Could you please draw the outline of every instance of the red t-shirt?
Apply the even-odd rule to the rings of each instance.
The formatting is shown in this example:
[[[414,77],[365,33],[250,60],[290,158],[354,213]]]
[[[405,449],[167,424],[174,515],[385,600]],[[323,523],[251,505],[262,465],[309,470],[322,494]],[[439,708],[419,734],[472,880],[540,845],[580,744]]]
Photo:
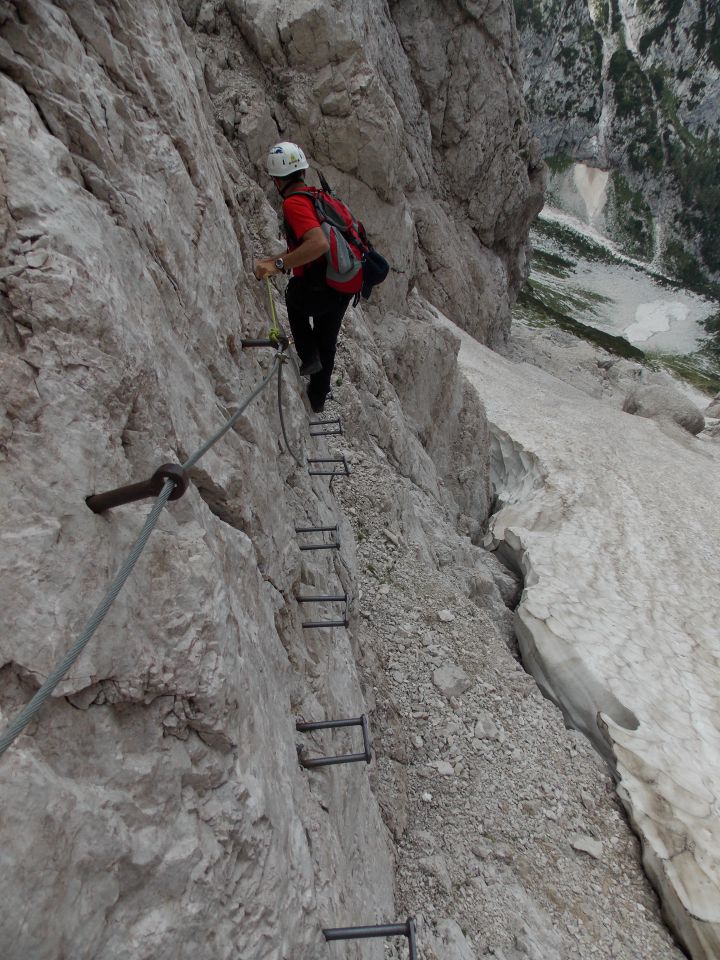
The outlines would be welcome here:
[[[282,204],[283,216],[294,236],[294,242],[288,236],[288,246],[290,250],[294,249],[301,243],[304,236],[310,229],[322,226],[316,214],[312,197],[302,193],[295,193],[284,199]],[[324,259],[324,255],[308,264],[293,268],[293,274],[300,277],[305,270]]]

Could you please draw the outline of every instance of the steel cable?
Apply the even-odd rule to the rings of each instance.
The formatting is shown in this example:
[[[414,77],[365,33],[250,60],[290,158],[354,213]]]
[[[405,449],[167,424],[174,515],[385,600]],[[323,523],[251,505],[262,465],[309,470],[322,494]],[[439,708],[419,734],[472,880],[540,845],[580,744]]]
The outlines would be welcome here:
[[[294,453],[288,439],[284,418],[282,396],[282,362],[278,368],[277,389],[277,393],[279,417],[283,436],[287,451],[299,467],[305,466]]]
[[[106,615],[112,604],[119,594],[144,549],[175,486],[173,480],[167,480],[164,485],[125,561],[80,635],[63,659],[47,678],[28,704],[24,707],[0,738],[0,757],[3,754],[37,713],[66,673],[78,658]],[[247,407],[265,388],[282,365],[282,348],[276,355],[271,370],[259,385],[241,404],[238,410],[194,453],[181,465],[184,470],[190,469],[237,421]]]
[[[106,615],[110,607],[118,595],[144,548],[175,485],[173,481],[167,480],[127,558],[79,637],[60,663],[48,677],[30,701],[10,725],[0,739],[0,755],[2,755],[39,710],[66,673],[77,659]]]
[[[247,407],[262,391],[269,383],[280,367],[281,349],[276,356],[270,372],[259,385],[241,405],[237,411],[232,415],[220,429],[182,464],[183,470],[188,470],[226,433],[232,428]]]

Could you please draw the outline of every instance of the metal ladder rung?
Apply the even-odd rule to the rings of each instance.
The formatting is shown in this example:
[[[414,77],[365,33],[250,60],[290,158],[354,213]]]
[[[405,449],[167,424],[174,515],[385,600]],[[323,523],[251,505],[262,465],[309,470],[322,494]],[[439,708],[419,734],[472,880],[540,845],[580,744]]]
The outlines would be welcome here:
[[[349,627],[349,607],[350,597],[345,593],[342,595],[316,595],[312,596],[300,595],[296,595],[295,599],[299,603],[326,603],[331,602],[336,603],[343,602],[345,606],[343,620],[331,620],[303,621],[301,625],[303,629],[308,629],[338,627]]]
[[[361,726],[363,735],[363,752],[334,756],[307,758],[303,756],[303,748],[298,745],[298,755],[300,763],[307,768],[364,761],[369,763],[372,758],[369,728],[367,716],[363,714],[359,717],[350,719],[310,722],[301,720],[296,722],[296,730],[300,732],[309,732],[317,730],[339,728],[355,726]]]
[[[300,595],[295,598],[298,603],[327,602],[334,602],[347,601],[348,598],[346,594],[341,595],[318,595],[310,596]]]
[[[342,435],[344,432],[341,419],[339,418],[309,420],[309,425],[310,431],[310,435],[315,437],[324,436]]]
[[[295,534],[324,533],[334,533],[334,539],[329,542],[314,543],[306,544],[299,544],[299,550],[304,551],[331,549],[339,549],[341,545],[340,543],[339,526],[336,524],[332,526],[325,526],[295,527]]]
[[[307,458],[307,465],[320,464],[333,464],[332,469],[313,469],[308,466],[308,473],[312,476],[328,476],[332,477],[341,476],[351,476],[350,467],[344,455],[342,457],[336,458]],[[336,468],[338,464],[342,465],[341,468]]]
[[[376,937],[403,936],[407,937],[409,946],[409,960],[417,960],[416,929],[414,918],[409,918],[405,923],[323,929],[323,934],[326,941],[367,938]]]

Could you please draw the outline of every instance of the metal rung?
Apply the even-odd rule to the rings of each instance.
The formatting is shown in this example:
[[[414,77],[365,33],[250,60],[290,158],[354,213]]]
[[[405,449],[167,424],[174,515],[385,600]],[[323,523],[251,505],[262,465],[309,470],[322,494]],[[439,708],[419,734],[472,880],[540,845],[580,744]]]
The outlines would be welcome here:
[[[337,530],[338,525],[336,523],[335,525],[321,526],[299,527],[295,527],[295,533],[304,533],[325,532]]]
[[[296,721],[296,730],[300,732],[308,732],[317,730],[357,726],[361,726],[363,734],[363,752],[336,756],[309,758],[303,757],[303,748],[298,745],[298,756],[301,764],[307,768],[364,761],[369,763],[372,757],[371,750],[371,745],[367,715],[362,715],[361,717],[349,719],[312,722]]]
[[[301,625],[303,629],[316,629],[323,628],[346,627],[349,625],[349,621],[347,619],[343,620],[309,621],[304,621]]]
[[[301,603],[346,601],[348,599],[346,594],[341,595],[332,595],[296,596],[297,602]]]
[[[331,542],[333,543],[322,544],[302,545],[298,546],[301,551],[306,551],[328,549],[340,549],[340,542]]]
[[[287,349],[289,345],[289,337],[282,335],[274,339],[241,339],[241,347],[244,349],[262,347],[273,347],[277,348],[279,345]]]
[[[315,464],[324,464],[343,465],[339,468],[335,466],[331,469],[314,469],[308,468],[309,475],[314,476],[328,476],[332,477],[339,476],[350,476],[350,468],[344,455],[339,458],[316,458],[307,460],[308,465]]]
[[[414,918],[410,918],[404,923],[326,929],[322,931],[326,941],[379,937],[406,936],[409,944],[409,954],[410,960],[417,960],[416,931]]]
[[[334,539],[329,542],[313,543],[309,544],[299,545],[299,549],[303,551],[329,549],[340,549],[340,543],[339,526],[336,524],[332,526],[295,527],[296,534],[320,533],[334,533]]]
[[[343,620],[302,621],[301,625],[304,629],[339,627],[347,627],[349,624],[349,597],[346,593],[342,595],[321,595],[309,596],[301,595],[296,597],[297,603],[314,603],[337,602],[344,602],[345,606]]]
[[[341,418],[333,418],[331,419],[318,419],[309,421],[310,432],[310,436],[316,437],[321,436],[341,435],[344,433]]]

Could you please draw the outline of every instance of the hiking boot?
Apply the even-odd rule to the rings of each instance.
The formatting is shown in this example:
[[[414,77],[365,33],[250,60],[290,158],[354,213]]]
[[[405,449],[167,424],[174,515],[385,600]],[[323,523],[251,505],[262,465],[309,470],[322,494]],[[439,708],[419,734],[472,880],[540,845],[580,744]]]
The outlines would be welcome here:
[[[319,358],[316,357],[310,361],[301,364],[299,371],[300,377],[309,377],[322,371],[322,364]]]
[[[314,413],[321,413],[324,411],[325,403],[325,398],[320,398],[313,396],[307,391],[307,398],[310,404],[311,408]]]

